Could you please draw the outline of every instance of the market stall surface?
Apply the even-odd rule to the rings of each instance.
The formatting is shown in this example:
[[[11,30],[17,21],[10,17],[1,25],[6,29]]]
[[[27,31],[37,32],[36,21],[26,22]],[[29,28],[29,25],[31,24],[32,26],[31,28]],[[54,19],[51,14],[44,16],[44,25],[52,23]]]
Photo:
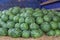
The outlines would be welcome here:
[[[45,36],[43,36],[39,38],[33,39],[35,38],[13,38],[5,36],[6,37],[0,37],[0,40],[60,40],[60,37],[55,37],[49,36],[51,37]]]

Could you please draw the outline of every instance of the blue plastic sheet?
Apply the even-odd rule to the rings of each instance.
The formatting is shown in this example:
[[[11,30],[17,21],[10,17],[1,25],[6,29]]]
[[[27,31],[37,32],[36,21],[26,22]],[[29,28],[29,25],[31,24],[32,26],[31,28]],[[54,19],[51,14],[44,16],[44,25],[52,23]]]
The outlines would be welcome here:
[[[60,8],[60,2],[56,2],[51,4],[45,5],[44,4],[43,8],[50,9]]]
[[[51,9],[60,8],[60,1],[58,2],[57,2],[50,4],[42,6],[42,8],[49,9]],[[49,0],[47,0],[42,0],[42,2],[45,2]]]
[[[40,0],[43,2],[49,1],[47,0]]]
[[[0,10],[8,9],[8,8],[19,5],[19,4],[17,0],[0,0]]]
[[[8,8],[16,6],[25,7],[30,7],[35,9],[36,8],[41,8],[40,3],[42,2],[39,0],[20,0],[20,2],[17,0],[0,0],[0,10],[8,9]]]
[[[35,8],[39,8],[40,5],[40,9],[41,8],[40,4],[37,2],[27,2],[23,1],[25,2],[20,2],[20,7],[28,7]]]
[[[39,9],[44,8],[49,9],[60,8],[60,2],[57,2],[52,4],[44,5],[45,6],[40,5],[40,3],[48,1],[46,0],[19,0],[21,1],[15,0],[0,0],[0,10],[8,9],[8,8],[16,6],[20,6],[21,8],[30,7],[35,9],[36,8],[41,8]]]

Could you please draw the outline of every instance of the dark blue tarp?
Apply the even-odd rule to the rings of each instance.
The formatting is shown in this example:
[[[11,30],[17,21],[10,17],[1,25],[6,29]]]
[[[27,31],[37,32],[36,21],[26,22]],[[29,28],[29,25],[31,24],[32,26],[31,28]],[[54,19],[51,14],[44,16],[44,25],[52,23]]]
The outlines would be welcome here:
[[[16,6],[25,7],[30,7],[35,9],[36,8],[44,8],[48,9],[59,8],[60,6],[60,2],[57,2],[52,4],[44,5],[45,6],[40,5],[40,3],[48,1],[46,0],[20,0],[22,1],[15,0],[0,0],[0,10],[8,9],[8,8]]]
[[[51,4],[45,5],[42,7],[48,9],[60,8],[60,2],[56,2]]]
[[[0,10],[8,9],[9,8],[14,6],[18,6],[19,4],[17,0],[0,0]]]
[[[60,1],[58,2],[53,3],[46,5],[42,6],[42,8],[50,9],[59,8],[60,8]],[[42,2],[45,2],[49,0],[47,0],[42,0]]]
[[[26,1],[20,0],[22,1],[14,0],[0,0],[0,10],[7,9],[14,6],[26,7],[37,8],[41,8],[40,4],[41,2],[42,1],[36,0],[24,0]]]

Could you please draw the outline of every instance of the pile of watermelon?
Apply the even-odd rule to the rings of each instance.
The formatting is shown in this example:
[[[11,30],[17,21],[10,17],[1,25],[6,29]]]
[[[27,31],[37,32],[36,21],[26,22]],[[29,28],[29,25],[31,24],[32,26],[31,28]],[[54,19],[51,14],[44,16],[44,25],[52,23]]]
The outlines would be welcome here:
[[[16,38],[20,37],[27,38],[31,38],[29,37],[36,38],[44,36],[42,35],[53,36],[60,36],[60,12],[58,12],[51,10],[42,9],[36,8],[37,9],[27,8],[13,7],[11,8],[10,8],[7,10],[0,11],[0,36],[8,36]]]

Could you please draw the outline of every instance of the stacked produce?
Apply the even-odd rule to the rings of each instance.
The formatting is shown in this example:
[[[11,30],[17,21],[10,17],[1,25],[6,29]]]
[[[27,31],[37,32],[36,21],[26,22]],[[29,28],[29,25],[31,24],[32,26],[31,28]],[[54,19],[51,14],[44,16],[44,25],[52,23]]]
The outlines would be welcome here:
[[[57,11],[43,9],[41,10],[37,8],[38,9],[27,8],[13,7],[11,8],[10,8],[7,10],[0,11],[0,36],[8,36],[16,38],[21,37],[26,38],[30,38],[31,37],[36,38],[40,37],[44,35],[53,36],[60,36],[60,12],[55,12]]]

